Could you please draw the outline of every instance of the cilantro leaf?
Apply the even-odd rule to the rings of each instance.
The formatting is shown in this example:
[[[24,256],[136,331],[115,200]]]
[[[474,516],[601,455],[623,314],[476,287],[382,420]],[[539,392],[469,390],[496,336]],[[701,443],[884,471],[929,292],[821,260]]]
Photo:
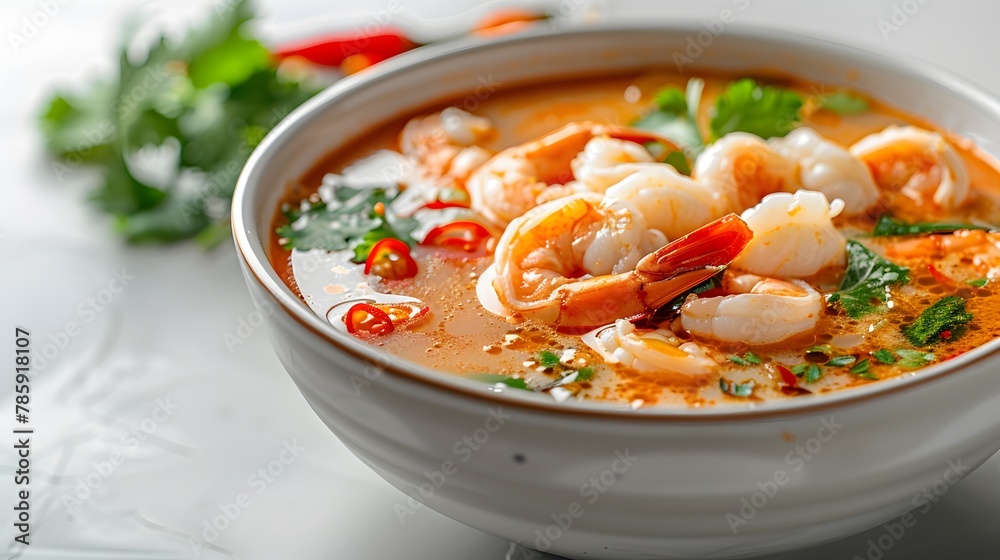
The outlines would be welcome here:
[[[856,360],[855,356],[846,355],[844,356],[838,356],[831,359],[825,363],[826,366],[835,367],[841,367],[853,364]]]
[[[828,110],[843,115],[850,115],[863,113],[869,110],[870,107],[868,101],[863,97],[845,90],[839,90],[830,95],[822,97],[820,105],[822,109]]]
[[[737,355],[733,355],[729,356],[729,360],[734,363],[742,366],[753,365],[758,365],[762,363],[762,359],[754,353],[748,351],[741,357]]]
[[[989,278],[985,278],[972,279],[965,282],[968,285],[979,288],[985,287],[990,281]]]
[[[669,154],[663,161],[675,168],[677,172],[683,175],[690,176],[692,172],[690,165],[687,158],[683,152],[675,151]]]
[[[873,237],[888,236],[903,236],[933,233],[949,233],[959,230],[992,230],[997,228],[982,225],[936,222],[926,222],[910,223],[895,218],[887,214],[883,214],[878,220],[871,234]]]
[[[654,132],[669,139],[686,148],[697,151],[703,147],[704,143],[696,123],[696,118],[704,83],[701,79],[693,78],[688,81],[685,92],[673,85],[658,91],[654,97],[654,110],[633,123],[633,127]]]
[[[309,206],[305,209],[286,209],[285,213],[288,223],[277,228],[276,232],[282,239],[282,246],[287,249],[336,251],[347,249],[355,250],[354,262],[363,262],[376,242],[384,238],[393,237],[411,244],[414,240],[409,236],[418,224],[411,218],[397,220],[392,224],[388,218],[377,213],[374,207],[381,202],[386,209],[399,192],[396,187],[358,189],[341,186],[334,190],[334,199],[327,204],[317,203]]]
[[[746,398],[751,396],[755,385],[754,380],[749,380],[743,383],[738,383],[730,381],[724,378],[720,378],[719,385],[721,390],[728,395],[740,398]]]
[[[526,390],[531,390],[523,379],[510,377],[505,375],[497,374],[474,374],[469,376],[470,379],[487,383],[491,385],[502,384],[512,388]]]
[[[872,353],[874,358],[881,363],[890,365],[895,364],[897,360],[889,350],[883,348],[876,351]]]
[[[822,377],[824,372],[818,364],[812,363],[801,363],[792,367],[791,370],[797,377],[804,377],[807,382],[814,382],[818,380]]]
[[[576,373],[577,373],[576,381],[582,381],[589,380],[593,375],[593,369],[588,366],[579,369]]]
[[[800,110],[803,104],[803,98],[793,91],[773,86],[759,85],[753,80],[747,78],[735,82],[716,100],[710,124],[712,142],[732,132],[742,131],[757,135],[764,139],[783,136],[789,133],[800,119]]]
[[[878,304],[886,302],[890,288],[903,285],[909,282],[909,269],[895,264],[879,256],[855,240],[848,240],[846,248],[848,261],[846,273],[838,291],[828,296],[828,302],[837,303],[852,317],[857,318],[875,312]]]
[[[946,296],[923,311],[913,323],[902,327],[902,332],[914,346],[926,346],[947,339],[954,339],[964,333],[967,324],[973,319],[973,315],[966,310],[965,300],[957,296]]]
[[[852,374],[865,379],[874,380],[879,379],[877,375],[869,372],[870,364],[870,360],[866,358],[850,368],[849,372]]]

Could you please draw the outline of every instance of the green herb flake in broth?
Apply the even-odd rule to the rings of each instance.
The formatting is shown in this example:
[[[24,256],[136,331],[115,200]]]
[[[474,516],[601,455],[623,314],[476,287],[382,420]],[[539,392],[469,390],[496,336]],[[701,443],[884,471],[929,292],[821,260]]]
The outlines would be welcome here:
[[[990,282],[989,278],[980,278],[976,279],[967,280],[965,283],[971,286],[979,288],[983,288]]]
[[[843,90],[839,90],[831,94],[820,98],[820,108],[844,115],[851,115],[863,113],[870,109],[868,101],[864,98],[856,94]]]
[[[945,340],[954,340],[963,334],[968,323],[973,319],[973,315],[966,310],[965,300],[957,296],[946,296],[923,311],[914,322],[901,328],[904,335],[915,346],[925,346]]]
[[[844,356],[838,356],[831,359],[824,365],[832,367],[841,367],[853,364],[857,359],[853,356],[846,355]]]
[[[547,369],[553,369],[560,365],[560,359],[558,355],[550,351],[543,351],[538,354],[537,359],[538,363],[543,367]]]
[[[724,378],[720,378],[719,386],[722,391],[728,395],[740,398],[746,398],[751,396],[755,385],[755,381],[751,380],[741,383],[732,382]]]
[[[530,390],[526,383],[523,379],[515,378],[499,374],[475,374],[468,377],[471,379],[483,382],[491,385],[502,384],[515,389]]]
[[[898,365],[910,369],[916,369],[927,365],[933,362],[937,357],[932,353],[909,349],[899,349],[894,352],[901,358]]]
[[[909,282],[909,269],[895,264],[876,254],[855,240],[848,240],[846,248],[848,263],[846,273],[838,291],[828,296],[828,302],[839,304],[850,317],[858,318],[878,310],[874,302],[885,302],[890,288],[904,285]]]
[[[879,379],[877,375],[869,372],[870,364],[870,360],[866,358],[850,368],[849,372],[852,374],[865,379],[871,380],[875,380]]]
[[[893,355],[891,351],[883,348],[876,351],[872,353],[873,357],[878,361],[883,364],[889,364],[887,365],[895,364],[897,360]]]

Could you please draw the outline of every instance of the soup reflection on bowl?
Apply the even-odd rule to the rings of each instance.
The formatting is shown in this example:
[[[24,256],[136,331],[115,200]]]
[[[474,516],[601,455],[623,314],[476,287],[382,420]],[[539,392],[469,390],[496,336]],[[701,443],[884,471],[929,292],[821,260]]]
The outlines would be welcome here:
[[[677,69],[672,60],[698,28],[622,26],[539,34],[422,49],[343,81],[290,115],[257,149],[240,179],[234,205],[234,227],[248,283],[282,363],[317,414],[365,463],[407,494],[392,508],[403,524],[425,506],[528,547],[575,558],[741,557],[810,545],[856,533],[919,506],[920,488],[964,474],[1000,448],[1000,382],[996,370],[1000,252],[997,162],[1000,108],[995,100],[949,75],[835,45],[772,31],[727,30],[693,63]]]

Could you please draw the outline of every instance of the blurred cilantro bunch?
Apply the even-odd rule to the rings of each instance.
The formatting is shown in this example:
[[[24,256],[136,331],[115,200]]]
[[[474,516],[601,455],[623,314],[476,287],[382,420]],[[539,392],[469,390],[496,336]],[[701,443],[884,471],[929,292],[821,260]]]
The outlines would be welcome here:
[[[205,246],[213,246],[230,235],[229,206],[238,175],[254,147],[284,116],[320,90],[310,79],[288,78],[262,43],[250,36],[247,24],[254,16],[246,0],[233,0],[217,5],[210,22],[175,43],[161,36],[139,63],[126,45],[121,51],[119,76],[93,84],[87,91],[57,93],[47,104],[39,119],[48,151],[57,159],[52,166],[59,178],[84,165],[99,169],[103,178],[91,197],[101,209],[116,216],[117,229],[130,242],[166,243],[193,238]]]

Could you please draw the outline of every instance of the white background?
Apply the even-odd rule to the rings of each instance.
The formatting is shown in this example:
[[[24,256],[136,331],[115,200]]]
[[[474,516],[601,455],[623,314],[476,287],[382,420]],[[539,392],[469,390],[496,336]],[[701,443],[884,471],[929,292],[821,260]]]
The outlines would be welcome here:
[[[87,186],[95,178],[79,168],[58,178],[43,155],[34,122],[44,95],[56,85],[78,86],[95,74],[110,72],[124,14],[143,4],[147,18],[177,27],[195,20],[207,9],[208,1],[126,2],[67,0],[28,43],[13,49],[9,37],[40,9],[38,2],[8,0],[0,5],[0,155],[0,318],[3,331],[17,324],[32,329],[37,350],[75,321],[82,329],[33,382],[33,542],[22,558],[164,558],[498,560],[507,557],[511,545],[424,509],[400,523],[393,509],[403,496],[366,469],[315,418],[277,362],[263,332],[251,329],[245,343],[229,349],[223,337],[254,317],[230,244],[207,254],[196,247],[136,248],[123,246],[111,232],[110,222],[83,203]],[[767,25],[937,64],[1000,95],[1000,3],[989,1],[910,0],[907,8],[920,7],[896,30],[883,35],[878,20],[890,22],[897,0],[798,1],[794,0],[608,1],[607,18],[704,20],[738,4],[749,8],[738,12],[738,25]],[[994,459],[946,494],[882,558],[997,558],[996,532],[1000,527],[1000,461]],[[290,38],[307,29],[351,28],[371,19],[382,3],[269,0],[260,2],[268,37]],[[399,23],[422,21],[424,33],[454,31],[489,8],[458,1],[416,0],[403,3]],[[0,548],[12,541],[10,501],[14,458],[7,428],[0,437]],[[884,533],[880,529],[788,558],[843,559],[868,556],[869,542]],[[98,294],[122,268],[134,279],[88,322],[77,307]],[[274,481],[263,486],[247,478],[276,458],[291,443],[305,448]],[[243,491],[252,499],[219,534],[204,533],[204,523],[214,518]],[[0,414],[8,426],[12,386],[5,373],[0,384]],[[65,496],[74,496],[83,484],[94,493],[69,509]],[[110,472],[104,463],[117,451],[126,459]],[[126,438],[130,430],[153,431],[141,441]],[[153,419],[159,402],[177,410]]]

